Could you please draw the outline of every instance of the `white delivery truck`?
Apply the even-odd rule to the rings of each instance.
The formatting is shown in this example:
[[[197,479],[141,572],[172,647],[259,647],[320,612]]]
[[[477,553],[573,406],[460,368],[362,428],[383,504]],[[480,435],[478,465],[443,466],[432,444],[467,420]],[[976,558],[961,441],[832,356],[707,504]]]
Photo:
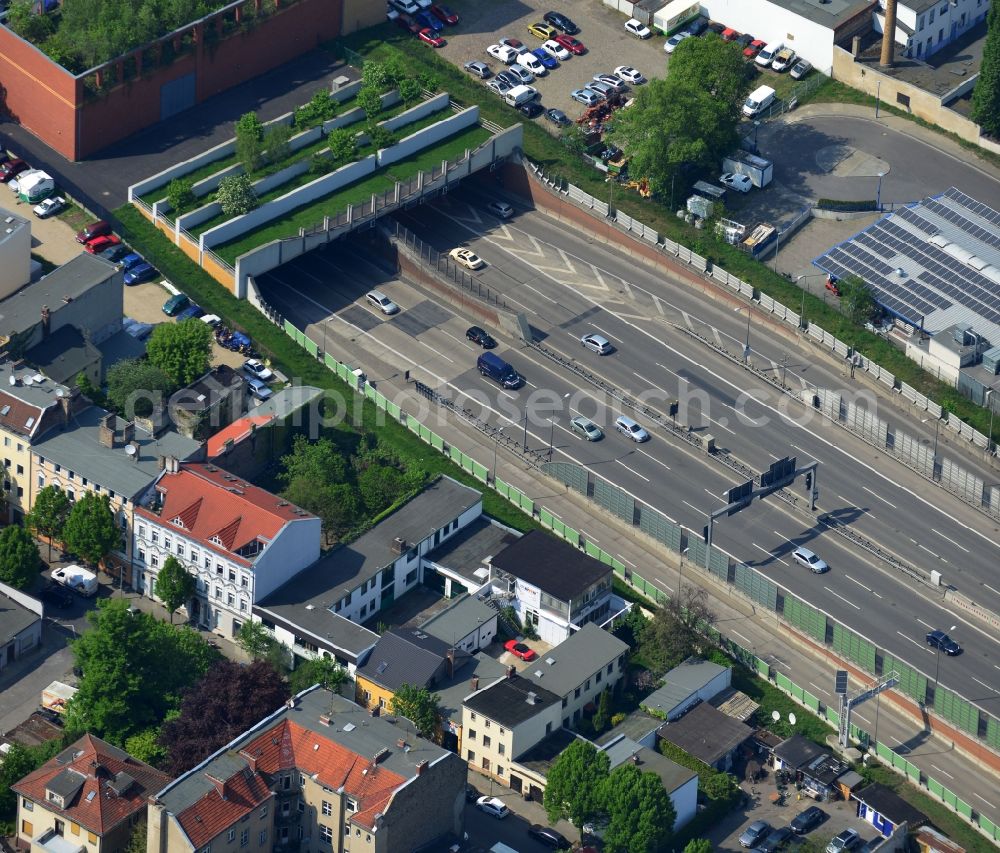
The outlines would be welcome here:
[[[53,580],[65,586],[84,597],[91,597],[97,594],[98,588],[98,580],[97,575],[77,565],[69,565],[53,571],[52,576]]]
[[[739,150],[722,159],[722,171],[748,176],[755,187],[760,188],[767,186],[771,182],[773,175],[773,162],[741,150]]]

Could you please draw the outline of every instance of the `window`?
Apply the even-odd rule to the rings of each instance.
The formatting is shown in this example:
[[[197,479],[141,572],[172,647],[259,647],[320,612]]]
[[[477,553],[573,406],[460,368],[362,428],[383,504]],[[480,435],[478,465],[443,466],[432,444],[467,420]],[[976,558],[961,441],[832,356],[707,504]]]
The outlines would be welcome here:
[[[247,575],[241,575],[241,586],[244,588],[248,588],[249,584],[249,579]]]
[[[216,574],[219,575],[223,575],[224,573],[224,568],[222,564],[220,563],[216,563]]]
[[[601,682],[602,678],[602,672],[598,671],[596,674],[595,678],[595,682],[599,684]]]
[[[500,727],[499,732],[502,737],[505,733],[505,729],[502,727]]]
[[[164,548],[169,551],[172,546],[172,541],[170,537],[165,535],[164,538]]]
[[[933,9],[929,11],[928,20],[928,24],[932,24],[934,22],[935,16],[935,11],[937,11]]]
[[[613,663],[609,663],[607,666],[607,670],[606,670],[608,675],[611,675],[613,671]]]
[[[417,570],[415,569],[407,573],[405,580],[405,584],[409,585],[415,582],[417,577]]]
[[[151,567],[158,567],[159,563],[158,559],[158,555],[155,554],[151,554],[149,560]]]
[[[227,839],[230,843],[231,842],[235,841],[236,833],[235,827],[228,830]]]
[[[547,735],[551,734],[552,728],[552,722],[550,721],[546,723],[546,735]]]
[[[477,718],[477,716],[475,712],[470,712],[470,716],[472,720],[476,720]]]
[[[179,556],[184,557],[184,546],[182,542],[178,542],[176,547],[176,551]]]
[[[362,692],[367,703],[371,702],[371,695],[370,691],[366,690]]]
[[[247,610],[247,604],[246,600],[241,598],[239,608],[241,612],[246,612]]]
[[[476,756],[474,751],[468,749],[467,754],[467,762],[471,764],[475,762]]]
[[[235,583],[236,581],[236,572],[234,568],[230,568],[228,574],[228,578],[230,582]]]
[[[490,769],[490,760],[484,757],[481,762],[482,769],[489,771]]]
[[[211,559],[207,554],[204,558],[204,568],[206,569],[210,569],[211,567]]]
[[[22,809],[25,811],[33,811],[33,802],[25,798],[22,798]]]
[[[139,561],[144,563],[146,560],[146,555],[144,549],[140,548],[139,547],[138,552]]]
[[[4,461],[4,467],[9,469],[10,468],[12,463],[10,459],[5,458]]]
[[[259,818],[262,819],[266,818],[268,812],[268,808],[265,804],[261,809],[259,814]],[[287,788],[287,784],[285,787]]]
[[[56,473],[60,473],[62,469],[60,464],[55,464],[54,468],[55,472]]]
[[[86,487],[88,484],[88,478],[84,477],[81,477],[81,481],[83,486]]]
[[[500,755],[505,755],[505,744],[501,742],[502,743],[498,743],[498,751]]]
[[[39,473],[37,479],[38,484],[38,488],[40,489],[44,488],[45,484],[45,478],[43,474]]]
[[[584,689],[588,691],[589,691],[591,687],[591,683],[589,678],[585,683]]]
[[[360,617],[365,617],[367,613],[368,606],[369,605],[365,604],[361,607],[360,613]]]
[[[327,800],[323,800],[323,804],[320,808],[320,813],[325,817],[330,817],[333,813],[333,804]]]
[[[73,471],[71,470],[69,471],[68,472],[68,478],[71,482],[75,479],[75,475]]]
[[[141,538],[145,538],[146,534],[145,525],[141,524],[137,525],[138,536]]]
[[[4,437],[4,446],[8,448],[11,444],[10,438],[8,437]]]
[[[491,746],[491,738],[487,736],[483,736],[483,744],[484,748],[490,748]]]
[[[496,771],[497,775],[499,776],[503,776],[504,774],[504,769],[502,766],[498,765]]]
[[[23,476],[24,472],[24,468],[23,465],[19,464],[16,466],[16,470],[18,476]]]
[[[249,840],[249,829],[243,829],[240,834],[240,847],[248,846]]]
[[[223,593],[222,587],[218,586],[215,589],[215,598],[221,600]]]
[[[474,729],[470,729],[467,734],[467,739],[470,740],[474,741],[476,738],[476,732]]]
[[[484,723],[484,727],[486,728],[490,728],[491,726],[491,722],[489,719],[485,719]]]
[[[322,841],[328,844],[332,844],[333,836],[333,831],[331,827],[323,825],[319,825],[319,831],[320,837]]]
[[[230,593],[227,596],[227,603],[230,607],[235,606],[235,598],[234,594]]]
[[[259,846],[264,846],[266,842],[268,833],[267,834],[267,830],[261,830],[259,833]]]
[[[199,853],[211,853],[211,846],[209,845],[200,850]]]
[[[358,802],[350,798],[346,798],[345,803],[345,808],[348,813],[353,813],[357,812],[358,808]]]
[[[581,688],[579,687],[578,686],[575,690],[574,694],[574,698],[580,698],[581,692]]]
[[[151,542],[155,544],[158,543],[159,537],[157,530],[153,529],[151,532]]]

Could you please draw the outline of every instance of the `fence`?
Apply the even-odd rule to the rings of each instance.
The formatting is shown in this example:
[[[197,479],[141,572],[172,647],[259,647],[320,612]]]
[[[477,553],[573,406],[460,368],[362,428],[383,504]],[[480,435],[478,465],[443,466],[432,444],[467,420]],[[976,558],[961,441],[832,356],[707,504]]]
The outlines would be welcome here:
[[[660,235],[637,220],[619,211],[612,212],[607,203],[564,181],[546,177],[541,168],[527,160],[530,175],[542,184],[579,205],[611,220],[624,231],[634,235],[754,303],[758,309],[790,326],[803,329],[813,343],[844,360],[853,378],[856,370],[860,370],[910,402],[914,407],[940,420],[940,425],[976,447],[995,453],[996,449],[989,439],[927,397],[816,324],[803,319],[800,314],[764,294],[758,293],[752,285],[743,281],[684,246]],[[910,436],[887,422],[870,415],[860,405],[847,401],[846,408],[820,403],[813,406],[831,420],[929,479],[979,511],[1000,520],[1000,490],[957,464],[941,457],[929,461],[918,437]],[[727,357],[744,361],[742,353],[730,353],[720,344],[683,327],[677,327],[680,331],[698,338]],[[785,390],[771,373],[756,371],[760,378]],[[813,388],[816,397],[837,393],[825,389]]]

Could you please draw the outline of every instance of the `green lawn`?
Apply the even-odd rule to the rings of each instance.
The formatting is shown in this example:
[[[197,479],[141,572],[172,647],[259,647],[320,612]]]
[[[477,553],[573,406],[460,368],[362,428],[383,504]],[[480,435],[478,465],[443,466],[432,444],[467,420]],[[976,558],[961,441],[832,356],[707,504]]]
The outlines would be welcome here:
[[[487,140],[491,134],[483,128],[477,126],[467,129],[418,154],[385,167],[371,175],[294,210],[286,215],[242,236],[238,239],[214,248],[215,252],[229,264],[234,265],[237,257],[251,250],[274,240],[294,236],[300,228],[308,228],[319,224],[325,216],[333,216],[345,210],[352,204],[358,204],[371,198],[372,194],[384,193],[393,188],[397,181],[405,181],[445,160],[452,160],[463,154],[466,149],[473,149]]]

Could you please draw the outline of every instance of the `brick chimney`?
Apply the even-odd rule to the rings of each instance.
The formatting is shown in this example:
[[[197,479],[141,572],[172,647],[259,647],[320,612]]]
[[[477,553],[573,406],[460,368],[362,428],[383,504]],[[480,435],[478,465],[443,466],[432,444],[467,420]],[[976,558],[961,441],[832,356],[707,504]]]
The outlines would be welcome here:
[[[125,424],[123,431],[122,440],[125,445],[133,441],[134,437],[135,427],[134,422],[130,421]]]
[[[891,68],[894,64],[895,35],[896,25],[897,0],[885,0],[885,9],[883,39],[881,48],[880,67],[885,68]]]
[[[471,680],[470,685],[472,691],[477,691],[479,688],[479,676],[473,676]]]
[[[422,775],[422,774],[428,765],[428,762],[426,760],[419,762],[416,766],[416,775],[418,776]]]
[[[455,673],[455,666],[456,650],[453,648],[449,648],[446,655],[447,665],[447,670],[448,678],[453,678]]]
[[[101,445],[108,448],[115,448],[115,420],[116,416],[110,413],[100,419],[98,437]]]
[[[41,316],[42,338],[47,338],[50,332],[50,311],[47,305],[43,305],[41,309]]]

